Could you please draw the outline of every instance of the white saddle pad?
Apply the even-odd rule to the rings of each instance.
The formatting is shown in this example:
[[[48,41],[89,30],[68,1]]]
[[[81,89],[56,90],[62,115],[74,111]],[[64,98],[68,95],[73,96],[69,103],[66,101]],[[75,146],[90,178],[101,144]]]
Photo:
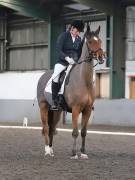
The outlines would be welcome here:
[[[63,94],[64,93],[64,89],[66,77],[67,77],[72,67],[72,65],[69,65],[66,71],[65,70],[66,74],[65,77],[59,92],[58,94]],[[51,93],[52,95],[52,87],[51,89],[52,85],[52,76],[47,83],[45,88],[45,92]]]

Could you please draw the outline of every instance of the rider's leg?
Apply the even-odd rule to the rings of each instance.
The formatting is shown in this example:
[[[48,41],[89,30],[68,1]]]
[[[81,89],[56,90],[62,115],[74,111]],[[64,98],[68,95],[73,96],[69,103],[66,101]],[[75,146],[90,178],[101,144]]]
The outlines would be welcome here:
[[[51,109],[54,110],[58,110],[57,106],[56,99],[59,89],[59,84],[58,83],[60,74],[65,68],[66,70],[66,66],[65,66],[61,64],[56,64],[54,68],[54,72],[52,76],[52,105]]]

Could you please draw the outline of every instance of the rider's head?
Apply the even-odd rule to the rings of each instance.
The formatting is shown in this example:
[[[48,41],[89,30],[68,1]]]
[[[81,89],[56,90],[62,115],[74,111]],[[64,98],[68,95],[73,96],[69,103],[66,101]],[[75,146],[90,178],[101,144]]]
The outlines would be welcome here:
[[[81,31],[82,33],[84,29],[84,25],[83,21],[79,20],[76,20],[71,23],[71,27],[70,31],[73,36],[75,36],[79,34]]]

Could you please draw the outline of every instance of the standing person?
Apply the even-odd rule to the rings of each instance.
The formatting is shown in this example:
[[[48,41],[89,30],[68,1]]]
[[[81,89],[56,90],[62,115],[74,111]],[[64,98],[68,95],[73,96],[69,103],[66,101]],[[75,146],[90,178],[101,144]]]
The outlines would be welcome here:
[[[54,110],[58,110],[56,98],[59,90],[59,84],[58,84],[60,73],[65,69],[66,69],[69,64],[73,64],[72,65],[79,60],[81,53],[82,47],[82,43],[81,38],[79,35],[80,32],[83,32],[84,26],[84,25],[83,21],[79,20],[76,20],[72,22],[70,27],[68,31],[66,32],[61,33],[58,37],[56,45],[56,51],[57,63],[56,63],[54,68],[54,72],[52,76],[52,105],[51,109]]]

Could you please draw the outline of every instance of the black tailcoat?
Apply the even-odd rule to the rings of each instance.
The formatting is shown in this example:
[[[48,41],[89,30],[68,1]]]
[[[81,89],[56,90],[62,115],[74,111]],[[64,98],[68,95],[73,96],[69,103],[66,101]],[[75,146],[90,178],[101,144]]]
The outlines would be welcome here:
[[[65,57],[70,56],[68,57],[72,57],[76,63],[80,57],[82,49],[82,42],[80,37],[78,35],[75,39],[74,44],[73,42],[71,34],[68,30],[67,32],[64,32],[60,34],[57,40],[56,47],[56,51],[57,63],[59,63],[67,66],[68,64],[68,63],[65,59]]]

